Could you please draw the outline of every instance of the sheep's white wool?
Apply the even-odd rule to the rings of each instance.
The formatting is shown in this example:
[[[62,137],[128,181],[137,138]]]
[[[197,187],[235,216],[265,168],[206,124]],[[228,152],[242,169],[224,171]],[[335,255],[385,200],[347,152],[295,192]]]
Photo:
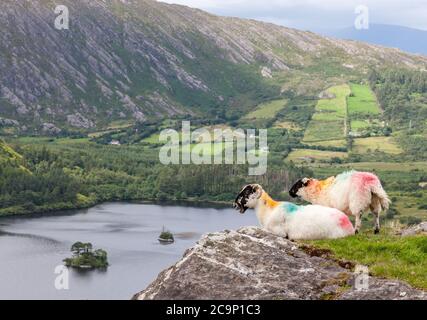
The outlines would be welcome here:
[[[356,229],[359,230],[361,223],[361,214],[365,211],[370,210],[375,216],[375,231],[378,232],[379,228],[379,215],[382,210],[388,209],[390,201],[377,176],[371,173],[367,172],[349,171],[325,180],[307,179],[307,178],[300,180],[305,184],[298,189],[297,194],[307,201],[312,203],[335,208],[349,214],[356,215]]]
[[[299,206],[286,202],[282,202],[269,213],[262,217],[258,214],[261,212],[257,207],[257,215],[262,226],[267,230],[275,234],[288,237],[295,240],[300,239],[310,240],[317,239],[329,239],[345,237],[354,234],[354,228],[346,215],[340,211],[336,209],[317,205]]]

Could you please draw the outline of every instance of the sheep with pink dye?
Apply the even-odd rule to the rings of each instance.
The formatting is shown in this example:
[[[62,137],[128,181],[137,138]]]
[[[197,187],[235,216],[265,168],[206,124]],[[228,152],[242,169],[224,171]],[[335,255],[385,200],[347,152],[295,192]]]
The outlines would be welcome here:
[[[243,214],[249,208],[255,209],[257,217],[262,227],[266,230],[280,236],[286,237],[293,240],[302,239],[334,239],[354,235],[354,229],[352,224],[348,217],[342,212],[333,208],[316,205],[298,206],[289,202],[278,202],[272,199],[263,189],[259,184],[252,184],[244,187],[238,195],[233,206]]]
[[[379,233],[380,227],[379,216],[381,211],[389,208],[390,201],[377,176],[368,172],[348,171],[334,177],[330,177],[324,180],[320,180],[309,178],[304,178],[297,181],[289,191],[291,197],[299,197],[313,204],[318,204],[338,209],[349,215],[351,214],[355,216],[355,225],[356,233],[360,231],[361,225],[361,218],[364,211],[370,209],[375,217],[375,233]]]

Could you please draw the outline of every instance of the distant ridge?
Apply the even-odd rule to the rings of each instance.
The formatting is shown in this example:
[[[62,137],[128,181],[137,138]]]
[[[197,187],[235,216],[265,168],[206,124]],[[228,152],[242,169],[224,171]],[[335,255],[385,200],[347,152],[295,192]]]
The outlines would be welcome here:
[[[353,27],[343,29],[336,31],[328,32],[328,35],[343,39],[356,40],[400,49],[411,53],[427,55],[427,31],[402,26],[378,24],[371,24],[369,29],[358,30]]]

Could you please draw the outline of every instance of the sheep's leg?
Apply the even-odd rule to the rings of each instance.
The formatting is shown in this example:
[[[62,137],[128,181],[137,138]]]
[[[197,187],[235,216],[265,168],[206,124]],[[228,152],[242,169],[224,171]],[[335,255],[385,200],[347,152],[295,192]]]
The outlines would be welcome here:
[[[370,206],[371,211],[373,214],[375,218],[375,222],[374,233],[377,234],[379,233],[380,229],[380,221],[379,217],[381,210],[381,205],[378,199],[378,197],[374,196],[373,196],[371,205]]]
[[[373,213],[375,217],[375,224],[374,233],[377,234],[380,232],[380,225],[379,212],[378,212],[374,210]]]
[[[360,230],[361,226],[362,218],[362,213],[364,213],[360,211],[355,214],[355,234],[358,234]]]

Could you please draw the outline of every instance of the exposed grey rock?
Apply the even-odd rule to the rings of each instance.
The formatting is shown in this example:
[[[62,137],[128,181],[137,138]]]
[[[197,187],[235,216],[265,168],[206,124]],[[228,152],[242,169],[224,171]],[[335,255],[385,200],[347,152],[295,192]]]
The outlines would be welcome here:
[[[358,291],[352,290],[348,290],[343,293],[339,296],[339,299],[344,300],[427,300],[427,296],[426,292],[419,290],[415,289],[407,284],[399,281],[389,281],[382,279],[378,279],[373,277],[369,277],[369,290],[362,290]]]
[[[18,113],[18,114],[23,115],[27,114],[29,111],[28,109],[20,98],[12,92],[9,88],[5,87],[4,86],[1,90],[1,96],[11,104],[15,106]]]
[[[155,113],[159,115],[162,114],[174,115],[181,114],[194,114],[190,111],[186,112],[184,108],[176,103],[172,101],[167,97],[162,95],[158,92],[154,92],[146,97],[138,96],[137,99],[144,102],[144,106],[148,107]]]
[[[85,117],[79,113],[75,113],[77,114],[69,115],[67,117],[67,122],[72,126],[79,128],[86,128],[86,129],[94,126],[93,122]]]
[[[8,127],[11,126],[15,126],[15,127],[19,126],[19,122],[16,120],[11,119],[3,118],[0,117],[0,126]]]
[[[401,236],[411,236],[418,235],[422,234],[427,235],[427,221],[423,222],[420,223],[420,224],[413,226],[411,226],[402,230],[399,232]]]
[[[261,75],[265,78],[272,78],[272,72],[270,68],[264,66],[264,67],[261,68]]]
[[[62,130],[55,126],[54,124],[50,123],[43,123],[42,126],[42,131],[47,134],[57,134],[61,132]]]
[[[327,91],[322,91],[318,96],[319,99],[334,99],[336,97],[335,94],[331,93]]]
[[[365,291],[358,291],[352,288],[355,275],[349,270],[339,265],[351,266],[351,263],[339,263],[313,251],[303,250],[295,243],[269,233],[257,227],[246,227],[235,231],[226,231],[206,235],[192,248],[186,251],[183,258],[173,266],[160,273],[157,279],[143,291],[135,295],[134,299],[146,300],[153,299],[427,299],[426,293],[399,281],[369,277],[369,289]]]

